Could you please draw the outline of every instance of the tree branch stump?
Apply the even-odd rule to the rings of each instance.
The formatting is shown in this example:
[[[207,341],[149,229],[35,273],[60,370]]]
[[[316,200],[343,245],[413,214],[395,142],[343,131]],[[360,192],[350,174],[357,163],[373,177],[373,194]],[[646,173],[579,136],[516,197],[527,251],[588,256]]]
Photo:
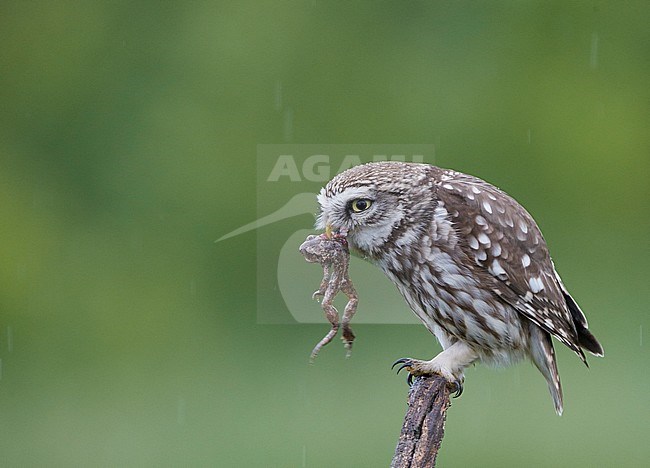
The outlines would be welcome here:
[[[409,393],[408,406],[401,432],[390,468],[433,468],[444,434],[444,427],[446,416],[446,412],[450,405],[450,392],[447,381],[443,377],[435,376],[416,377]]]

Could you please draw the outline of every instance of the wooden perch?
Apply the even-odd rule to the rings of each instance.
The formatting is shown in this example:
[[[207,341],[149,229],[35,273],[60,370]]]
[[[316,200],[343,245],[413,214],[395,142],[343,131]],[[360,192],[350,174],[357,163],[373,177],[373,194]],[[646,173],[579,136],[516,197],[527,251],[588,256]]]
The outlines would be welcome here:
[[[450,405],[450,392],[447,381],[443,377],[435,376],[416,377],[409,393],[408,406],[398,443],[391,464],[391,468],[431,468],[435,466],[436,459],[444,434],[444,427],[446,416],[446,412]]]

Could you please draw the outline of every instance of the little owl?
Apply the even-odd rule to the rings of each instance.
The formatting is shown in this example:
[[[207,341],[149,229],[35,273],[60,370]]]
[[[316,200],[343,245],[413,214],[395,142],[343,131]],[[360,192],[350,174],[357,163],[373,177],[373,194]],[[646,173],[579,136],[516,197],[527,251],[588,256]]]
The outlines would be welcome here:
[[[465,368],[478,361],[495,365],[507,365],[528,356],[546,379],[557,412],[561,415],[563,407],[562,392],[551,335],[570,348],[587,364],[582,348],[597,356],[603,356],[603,348],[589,330],[584,314],[568,292],[555,269],[542,234],[530,214],[511,197],[491,184],[475,177],[425,164],[394,162],[376,162],[354,167],[334,177],[319,193],[320,212],[317,224],[319,228],[346,238],[350,247],[362,256],[379,266],[399,290],[412,310],[441,344],[443,351],[429,361],[404,358],[397,361],[413,375],[439,374],[455,385],[458,393],[462,388]]]

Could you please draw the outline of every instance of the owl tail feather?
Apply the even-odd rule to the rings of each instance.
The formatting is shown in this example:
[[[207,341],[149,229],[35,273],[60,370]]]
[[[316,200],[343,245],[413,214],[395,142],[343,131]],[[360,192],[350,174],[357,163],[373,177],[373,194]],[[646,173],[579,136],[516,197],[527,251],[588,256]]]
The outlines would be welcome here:
[[[577,303],[565,289],[563,285],[562,285],[564,297],[574,322],[576,329],[579,345],[594,355],[600,357],[604,356],[604,352],[603,348],[596,338],[588,329],[586,318]]]
[[[562,415],[563,409],[563,398],[562,389],[556,363],[554,348],[550,334],[547,333],[537,326],[531,323],[530,325],[531,337],[530,353],[532,361],[545,378],[547,382],[550,393],[552,397],[557,415]]]
[[[578,338],[580,346],[584,348],[594,355],[600,357],[604,356],[604,351],[601,345],[592,333],[585,327],[577,327]]]

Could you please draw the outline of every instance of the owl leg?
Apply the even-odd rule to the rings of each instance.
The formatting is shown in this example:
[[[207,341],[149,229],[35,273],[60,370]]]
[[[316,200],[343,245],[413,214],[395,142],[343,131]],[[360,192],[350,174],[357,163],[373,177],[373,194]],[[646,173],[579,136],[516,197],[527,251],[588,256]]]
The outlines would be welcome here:
[[[467,344],[461,341],[456,341],[432,359],[427,361],[405,358],[400,359],[393,364],[393,367],[398,364],[402,364],[398,371],[405,369],[413,376],[427,375],[436,374],[441,376],[454,385],[456,389],[456,396],[459,396],[462,391],[462,385],[464,381],[464,369],[479,358],[478,353]]]

